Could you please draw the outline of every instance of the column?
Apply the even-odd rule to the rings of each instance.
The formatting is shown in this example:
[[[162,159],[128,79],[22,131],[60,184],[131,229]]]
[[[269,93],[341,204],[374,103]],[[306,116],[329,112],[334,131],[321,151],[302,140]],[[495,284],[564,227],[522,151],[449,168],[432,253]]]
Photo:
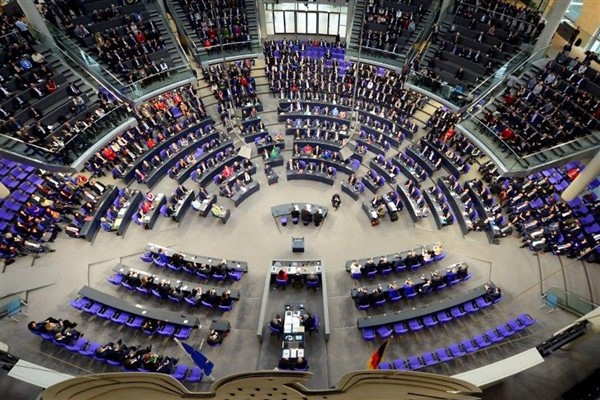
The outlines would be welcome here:
[[[262,40],[267,34],[266,24],[265,13],[265,5],[264,0],[256,0],[256,6],[257,10],[256,11],[259,24],[258,29],[259,27],[259,36]]]
[[[54,40],[44,21],[44,18],[42,17],[33,1],[29,0],[17,0],[17,2],[27,19],[31,27],[33,28],[45,36],[54,43]]]
[[[442,0],[440,8],[440,13],[438,17],[438,22],[439,20],[439,19],[444,13],[448,8],[450,6],[451,0]],[[454,1],[458,1],[460,0],[456,0]]]
[[[570,201],[579,195],[582,191],[586,189],[590,182],[600,175],[600,151],[594,157],[585,167],[578,176],[565,190],[560,197],[565,201]]]
[[[559,26],[561,20],[569,7],[570,1],[566,0],[554,0],[549,11],[545,17],[546,23],[545,27],[538,38],[533,51],[534,52],[548,45]]]

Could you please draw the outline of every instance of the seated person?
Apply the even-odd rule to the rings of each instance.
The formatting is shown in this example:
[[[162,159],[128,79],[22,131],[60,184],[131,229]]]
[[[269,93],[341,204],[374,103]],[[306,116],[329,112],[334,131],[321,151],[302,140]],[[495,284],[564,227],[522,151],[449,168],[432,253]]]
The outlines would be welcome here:
[[[295,362],[295,366],[294,364],[295,369],[307,369],[308,367],[307,360],[302,357],[298,357]]]
[[[207,340],[207,344],[213,346],[219,345],[223,342],[225,335],[225,333],[220,331],[215,330],[211,330],[208,336]]]
[[[307,283],[317,283],[319,282],[319,278],[316,273],[311,273],[307,275],[306,280]],[[315,291],[316,293],[317,287],[318,286],[313,286],[313,291]]]
[[[358,260],[354,260],[350,266],[350,271],[352,275],[357,274],[362,272],[362,267]]]
[[[207,294],[206,296],[206,300],[205,301],[212,305],[212,306],[216,308],[219,305],[220,301],[220,297],[217,295],[216,290],[212,289],[210,289]]]
[[[276,277],[277,280],[286,281],[288,281],[288,276],[287,272],[284,269],[280,269],[277,274]]]
[[[459,279],[464,279],[468,274],[468,266],[462,263],[461,263],[456,273],[456,277]]]
[[[116,342],[109,342],[102,346],[97,349],[94,355],[95,357],[115,361],[123,361],[130,350],[123,344],[121,338]]]
[[[282,358],[279,363],[277,369],[282,370],[289,370],[291,365],[290,362],[291,361],[287,358]]]
[[[80,332],[72,328],[68,328],[55,334],[54,341],[61,344],[67,345],[71,345],[81,337],[84,335]]]
[[[320,226],[320,224],[323,220],[323,211],[320,207],[315,214],[313,218],[315,226]]]
[[[140,346],[136,347],[132,347],[126,355],[124,359],[123,365],[124,369],[129,370],[136,370],[142,366],[143,356],[151,352],[152,345],[148,346],[148,347],[140,349]]]
[[[484,287],[486,290],[486,294],[484,295],[485,299],[491,302],[495,301],[501,298],[501,289],[498,287],[493,288],[486,284]]]
[[[372,305],[376,305],[378,301],[385,300],[385,297],[382,290],[378,288],[377,288],[372,291],[371,299]]]
[[[436,288],[444,284],[442,277],[435,271],[431,273],[431,281],[434,288]]]
[[[222,306],[229,307],[232,305],[233,301],[233,300],[231,297],[231,291],[229,290],[225,290],[220,297],[220,305]]]
[[[357,308],[361,306],[369,306],[370,304],[370,296],[367,289],[363,287],[358,289],[357,294],[357,295],[354,300],[355,300],[355,304]]]
[[[149,318],[147,319],[146,319],[142,325],[142,329],[146,332],[154,333],[158,328],[159,326],[158,321]]]
[[[72,323],[67,320],[55,319],[50,317],[42,322],[36,322],[32,321],[28,324],[28,328],[32,331],[42,333],[56,333],[61,332],[67,329],[72,329],[76,327],[78,323]]]
[[[298,270],[292,277],[292,287],[298,286],[301,287],[304,285],[304,279],[302,275]]]
[[[280,331],[281,333],[283,330],[283,320],[281,316],[282,315],[277,314],[270,322],[269,324],[272,328]]]
[[[305,327],[305,329],[309,330],[314,328],[314,319],[310,314],[306,313],[302,316],[301,325]]]

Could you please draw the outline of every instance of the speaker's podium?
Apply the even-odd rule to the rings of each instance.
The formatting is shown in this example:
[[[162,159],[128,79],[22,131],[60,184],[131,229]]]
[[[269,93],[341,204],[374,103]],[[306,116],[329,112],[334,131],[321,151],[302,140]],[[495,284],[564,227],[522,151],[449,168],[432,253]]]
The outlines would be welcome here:
[[[293,237],[292,240],[292,252],[304,252],[304,237],[296,238]]]

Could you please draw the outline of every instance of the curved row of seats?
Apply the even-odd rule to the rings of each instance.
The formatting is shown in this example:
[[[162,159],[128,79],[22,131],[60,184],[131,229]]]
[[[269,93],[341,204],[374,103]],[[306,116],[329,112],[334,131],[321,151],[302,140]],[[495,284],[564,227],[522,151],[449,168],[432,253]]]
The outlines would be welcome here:
[[[96,351],[102,347],[102,344],[98,342],[93,342],[86,338],[81,337],[71,344],[67,345],[55,341],[53,334],[39,333],[35,331],[30,331],[42,337],[45,341],[50,341],[56,345],[66,349],[67,350],[93,359],[101,362],[105,362],[114,367],[122,366],[122,362],[104,359],[95,356]],[[200,368],[196,366],[191,368],[188,366],[180,364],[175,364],[173,369],[169,375],[180,381],[193,382],[200,382],[202,379],[204,374]],[[139,372],[152,372],[141,367],[136,370]],[[129,369],[123,369],[124,371],[131,372]]]
[[[403,371],[416,370],[452,360],[483,349],[493,344],[501,342],[532,325],[536,322],[529,314],[520,314],[517,318],[511,319],[495,328],[487,330],[486,332],[439,349],[426,352],[419,356],[413,356],[406,359],[399,359],[389,362],[381,362],[378,369],[387,370],[398,370]]]
[[[460,305],[452,307],[450,309],[412,319],[407,322],[400,322],[396,323],[391,326],[385,324],[375,328],[362,328],[361,330],[364,341],[374,341],[378,336],[382,339],[386,339],[393,335],[401,335],[410,331],[415,332],[451,321],[453,319],[457,319],[463,316],[480,311],[502,300],[502,296],[493,301],[488,301],[484,295]]]

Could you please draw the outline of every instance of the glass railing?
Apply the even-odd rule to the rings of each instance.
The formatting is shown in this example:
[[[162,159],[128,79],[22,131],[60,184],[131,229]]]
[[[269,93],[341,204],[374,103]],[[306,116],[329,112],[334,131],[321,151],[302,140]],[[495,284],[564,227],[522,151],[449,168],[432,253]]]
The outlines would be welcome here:
[[[516,173],[527,170],[532,173],[548,167],[554,162],[559,159],[571,159],[594,153],[600,148],[600,132],[594,132],[584,137],[567,142],[561,143],[557,145],[537,152],[524,155],[518,155],[513,149],[511,145],[500,138],[497,132],[488,127],[478,117],[467,114],[471,117],[464,120],[457,127],[477,144],[488,148],[497,162],[501,163],[506,171]]]
[[[119,79],[109,71],[102,66],[94,57],[89,54],[87,50],[82,48],[55,26],[47,21],[46,22],[48,29],[60,47],[73,58],[80,63],[81,66],[87,70],[103,83],[103,85],[111,87],[123,94],[124,94],[126,85]]]
[[[462,121],[457,127],[480,147],[484,147],[490,149],[496,162],[501,163],[507,171],[516,171],[531,168],[527,161],[522,159],[519,155],[514,152],[511,146],[499,137],[498,134],[488,127],[476,117],[472,117]]]
[[[544,298],[547,304],[552,307],[559,307],[578,316],[582,316],[588,314],[599,306],[574,294],[559,288],[553,287],[544,292]]]
[[[260,40],[250,40],[252,41],[247,41],[224,44],[214,45],[209,48],[205,48],[204,46],[200,46],[196,47],[195,58],[198,63],[203,63],[226,58],[236,57],[241,57],[252,54],[262,54],[262,44]]]
[[[139,99],[151,93],[174,84],[184,81],[190,81],[196,78],[195,77],[191,65],[187,64],[152,75],[146,77],[126,86],[125,88],[125,92],[130,99]]]
[[[462,86],[454,86],[442,80],[433,78],[430,76],[423,70],[416,72],[412,70],[407,77],[407,83],[424,90],[454,105],[459,108],[465,107],[472,103],[473,99],[465,90]]]
[[[51,149],[53,139],[51,137],[47,138],[47,144],[30,144],[18,138],[10,136],[4,134],[0,134],[0,151],[30,160],[48,164],[68,167],[75,161],[85,153],[89,151],[90,147],[132,117],[125,106],[121,105],[100,117],[94,120],[93,124],[87,128],[81,131],[65,142],[63,146],[56,144],[53,145],[63,147],[59,148]],[[59,136],[60,127],[55,130],[57,138]]]
[[[46,23],[55,40],[60,44],[62,49],[79,63],[80,67],[85,69],[102,83],[103,86],[112,88],[121,94],[123,99],[134,101],[147,94],[159,89],[185,80],[189,80],[194,78],[193,70],[190,64],[185,64],[154,75],[148,76],[131,83],[125,83],[104,67],[93,57],[85,50],[51,24],[47,22]]]

